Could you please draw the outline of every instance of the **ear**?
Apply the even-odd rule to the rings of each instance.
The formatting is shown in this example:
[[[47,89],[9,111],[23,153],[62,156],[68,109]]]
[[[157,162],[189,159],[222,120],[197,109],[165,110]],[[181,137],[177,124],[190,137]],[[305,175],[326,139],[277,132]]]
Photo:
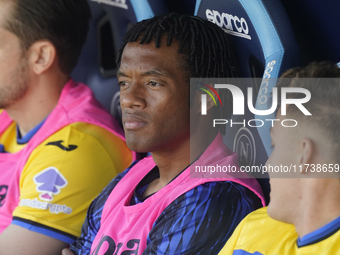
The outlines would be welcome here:
[[[31,66],[33,71],[35,74],[40,75],[47,71],[53,64],[56,58],[56,50],[54,45],[49,41],[45,40],[41,40],[36,42],[32,44],[29,50],[29,58],[28,56],[30,66]]]
[[[299,163],[302,167],[302,171],[301,172],[302,174],[307,173],[306,170],[306,169],[308,170],[307,165],[311,164],[315,150],[315,146],[312,140],[308,139],[309,138],[305,138],[303,139],[302,139],[299,145]]]

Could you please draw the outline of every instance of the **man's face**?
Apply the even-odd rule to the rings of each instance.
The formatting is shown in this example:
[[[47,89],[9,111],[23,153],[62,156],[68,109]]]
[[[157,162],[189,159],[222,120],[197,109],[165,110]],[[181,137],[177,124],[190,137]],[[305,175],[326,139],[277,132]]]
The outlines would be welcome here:
[[[299,171],[298,149],[299,135],[299,131],[298,133],[299,126],[293,127],[284,127],[281,125],[281,121],[286,118],[278,114],[276,118],[280,120],[275,122],[274,126],[271,130],[271,134],[273,151],[272,152],[266,163],[268,169],[276,167],[279,171],[274,173],[269,172],[271,186],[270,201],[268,208],[268,213],[271,217],[281,221],[290,222],[293,214],[294,214],[295,202],[299,199],[298,188],[299,178],[286,178],[291,177],[298,176],[298,173],[293,173],[296,165],[296,171]],[[291,169],[291,173],[282,173],[282,168]]]
[[[27,72],[27,62],[23,55],[19,40],[17,36],[4,28],[6,23],[7,15],[11,8],[11,4],[9,0],[8,2],[0,2],[0,108],[7,108],[22,98],[26,92],[28,87],[27,82],[28,75]]]
[[[190,139],[190,128],[189,85],[185,80],[184,71],[179,68],[181,59],[178,53],[178,44],[175,40],[171,46],[165,46],[164,41],[160,48],[156,48],[153,41],[146,45],[141,45],[137,42],[127,44],[122,54],[120,70],[117,74],[120,86],[120,97],[122,112],[122,118],[127,144],[133,151],[143,152],[168,151],[176,148],[180,144]]]

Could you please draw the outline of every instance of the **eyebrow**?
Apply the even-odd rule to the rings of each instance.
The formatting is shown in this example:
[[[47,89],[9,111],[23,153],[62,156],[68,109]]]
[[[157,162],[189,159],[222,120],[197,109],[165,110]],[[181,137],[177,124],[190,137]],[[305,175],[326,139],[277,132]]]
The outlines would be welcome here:
[[[149,71],[148,71],[142,74],[142,76],[153,75],[160,76],[164,76],[168,77],[169,76],[166,72],[162,72],[162,71],[158,69],[154,69]]]
[[[128,77],[125,73],[119,70],[118,69],[116,76],[121,76]]]
[[[154,70],[147,71],[142,74],[141,75],[141,76],[145,76],[152,75],[163,77],[172,77],[166,72],[164,72],[158,69],[152,69]],[[119,70],[117,72],[117,76],[129,77],[128,75],[123,72]]]

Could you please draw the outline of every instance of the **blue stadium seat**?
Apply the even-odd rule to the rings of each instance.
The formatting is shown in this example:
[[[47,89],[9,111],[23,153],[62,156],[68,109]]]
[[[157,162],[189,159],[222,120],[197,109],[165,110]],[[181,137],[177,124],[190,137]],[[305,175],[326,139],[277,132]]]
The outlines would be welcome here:
[[[261,110],[268,109],[268,99],[270,102],[270,94],[272,89],[275,85],[275,78],[279,77],[285,70],[299,65],[300,61],[299,49],[289,20],[284,8],[279,0],[197,0],[195,8],[195,15],[207,19],[221,27],[225,32],[229,34],[235,55],[238,62],[238,68],[240,77],[247,78],[261,78],[259,79],[247,79],[241,83],[243,92],[246,99],[247,91],[247,87],[252,87],[254,96],[255,108]],[[271,152],[271,143],[269,133],[269,129],[272,123],[264,121],[271,116],[257,116],[251,113],[245,104],[246,111],[244,116],[232,116],[233,122],[242,122],[246,120],[246,125],[235,125],[231,128],[227,126],[227,133],[224,138],[225,143],[239,155],[240,164],[246,166],[259,165],[264,165]],[[247,125],[247,121],[253,119],[260,119],[266,123],[262,128],[251,127]],[[267,201],[269,201],[269,186],[268,179],[258,179],[263,188],[267,196]],[[260,175],[253,174],[256,178]]]
[[[303,66],[313,61],[327,61],[338,62],[340,58],[340,35],[338,27],[340,23],[340,1],[328,0],[281,0],[290,19],[296,36],[296,38],[301,50],[301,61]]]
[[[196,0],[164,0],[169,12],[186,13],[192,15],[194,15],[194,11],[196,2]]]

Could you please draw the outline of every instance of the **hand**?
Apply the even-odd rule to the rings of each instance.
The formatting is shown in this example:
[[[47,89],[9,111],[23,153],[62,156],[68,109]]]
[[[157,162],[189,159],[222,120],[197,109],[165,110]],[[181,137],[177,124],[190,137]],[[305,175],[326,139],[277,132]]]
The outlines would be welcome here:
[[[66,248],[62,250],[62,255],[74,255],[72,251],[70,249]]]

